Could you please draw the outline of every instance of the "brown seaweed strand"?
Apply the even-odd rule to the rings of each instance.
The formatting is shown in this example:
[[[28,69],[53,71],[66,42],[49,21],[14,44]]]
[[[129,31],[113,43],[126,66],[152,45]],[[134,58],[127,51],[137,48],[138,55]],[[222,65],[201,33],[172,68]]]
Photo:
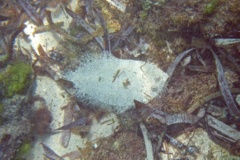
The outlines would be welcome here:
[[[83,28],[89,32],[89,34],[93,35],[95,32],[95,30],[89,25],[78,15],[66,7],[65,8],[66,12],[72,17],[74,21],[75,21],[82,25]],[[100,37],[94,37],[96,41],[97,41],[100,46],[102,50],[105,50],[105,46],[102,38]]]
[[[19,3],[27,14],[36,24],[41,25],[43,24],[43,21],[39,14],[36,12],[34,7],[26,0],[18,0]]]
[[[229,88],[225,77],[224,74],[223,68],[221,64],[219,59],[213,50],[211,48],[211,51],[215,59],[216,66],[217,68],[218,76],[218,80],[221,92],[226,103],[228,107],[231,114],[232,115],[238,117],[236,116],[240,116],[240,112],[235,103]]]

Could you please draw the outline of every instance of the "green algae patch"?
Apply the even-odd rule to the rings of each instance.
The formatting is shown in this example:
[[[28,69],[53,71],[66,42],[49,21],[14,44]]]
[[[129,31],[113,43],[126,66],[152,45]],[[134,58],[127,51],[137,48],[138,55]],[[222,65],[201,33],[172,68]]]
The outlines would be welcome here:
[[[16,154],[15,160],[22,160],[25,155],[29,153],[32,147],[32,145],[30,141],[28,140],[24,142],[23,142],[18,150]]]
[[[209,15],[213,13],[217,5],[219,0],[213,0],[207,4],[204,9],[203,12],[205,15]]]
[[[2,103],[0,103],[0,116],[4,111],[4,107]]]
[[[5,72],[1,73],[0,74],[0,81],[2,93],[4,96],[5,97],[11,97],[16,94],[20,94],[24,92],[24,90],[28,87],[31,82],[31,76],[32,70],[31,66],[23,62],[17,62],[13,64],[8,66]]]
[[[2,114],[4,111],[4,107],[2,103],[0,103],[0,127],[4,122],[4,117],[3,119]]]

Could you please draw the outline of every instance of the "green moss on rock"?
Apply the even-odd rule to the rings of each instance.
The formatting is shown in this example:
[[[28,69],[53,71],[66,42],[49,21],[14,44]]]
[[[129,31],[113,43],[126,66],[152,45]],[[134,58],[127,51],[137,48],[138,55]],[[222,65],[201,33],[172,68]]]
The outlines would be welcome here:
[[[6,97],[11,97],[16,94],[20,94],[23,93],[23,92],[30,83],[31,82],[31,78],[30,76],[32,72],[32,70],[31,66],[25,63],[21,62],[17,62],[13,64],[8,66],[5,72],[1,73],[0,76],[0,82],[2,89],[2,94]]]

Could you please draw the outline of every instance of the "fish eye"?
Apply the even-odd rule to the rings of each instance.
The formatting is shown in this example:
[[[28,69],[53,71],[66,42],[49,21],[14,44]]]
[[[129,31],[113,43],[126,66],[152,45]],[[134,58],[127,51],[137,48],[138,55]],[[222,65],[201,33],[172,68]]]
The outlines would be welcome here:
[[[189,153],[193,154],[198,151],[198,148],[195,146],[189,146],[187,150],[188,150]]]

